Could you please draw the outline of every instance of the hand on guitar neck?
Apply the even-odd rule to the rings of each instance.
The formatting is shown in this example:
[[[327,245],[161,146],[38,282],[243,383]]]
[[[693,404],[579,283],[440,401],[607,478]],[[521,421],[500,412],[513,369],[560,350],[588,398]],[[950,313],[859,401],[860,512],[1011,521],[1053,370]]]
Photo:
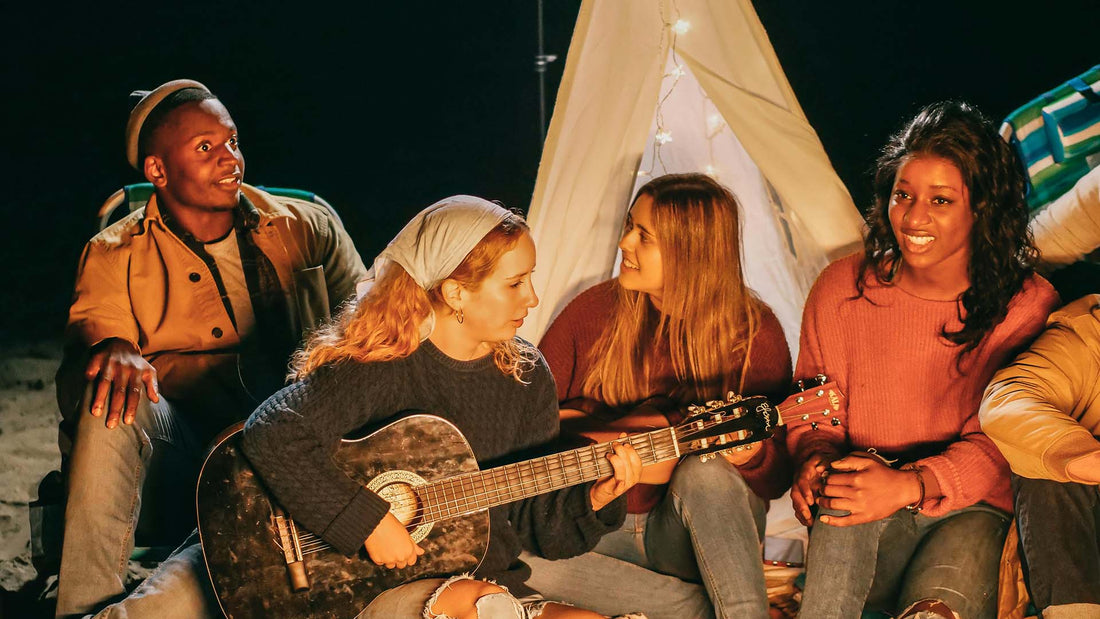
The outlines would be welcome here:
[[[642,433],[671,426],[669,419],[659,406],[643,404],[620,418],[608,421],[583,410],[572,408],[562,408],[559,412],[562,435],[574,437],[582,437],[596,443],[608,442],[624,435]],[[672,474],[679,461],[674,459],[647,465],[642,468],[638,483],[657,485],[669,483]],[[757,444],[752,443],[742,446],[741,450],[730,453],[721,453],[722,457],[735,466],[742,466],[758,458],[763,451]],[[595,406],[606,406],[592,401],[585,401]],[[573,399],[568,405],[578,401]]]

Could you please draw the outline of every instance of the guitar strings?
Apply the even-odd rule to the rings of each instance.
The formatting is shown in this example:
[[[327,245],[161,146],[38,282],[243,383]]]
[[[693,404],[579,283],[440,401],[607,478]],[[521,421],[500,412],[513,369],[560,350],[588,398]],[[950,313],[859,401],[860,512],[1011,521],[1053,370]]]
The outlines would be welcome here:
[[[483,471],[474,471],[412,488],[414,496],[393,501],[391,509],[399,510],[413,507],[411,523],[430,515],[429,522],[444,520],[570,486],[605,476],[600,467],[611,468],[605,457],[613,451],[613,446],[618,440]],[[678,443],[690,441],[693,434],[706,429],[706,422],[703,427],[683,429],[684,436],[677,440],[673,428],[620,439],[633,445],[646,465],[676,457]],[[299,536],[299,549],[303,555],[330,549],[331,545],[309,531],[300,531]],[[475,491],[478,481],[482,487],[481,491],[467,492],[467,488]],[[501,481],[497,476],[503,476],[504,487],[496,485]],[[541,461],[544,472],[535,470]],[[278,539],[274,539],[277,548],[283,548]],[[520,496],[514,497],[517,486]],[[453,498],[447,498],[448,489]],[[509,467],[514,477],[509,476]]]
[[[527,491],[534,488],[534,495],[605,476],[600,467],[609,466],[604,457],[612,451],[614,441],[485,471],[475,471],[415,487],[415,496],[394,501],[392,505],[399,509],[411,510],[412,521],[429,514],[427,520],[432,521],[447,519],[530,496]],[[694,433],[708,429],[705,423],[703,428],[681,430],[685,436],[677,440],[672,428],[621,439],[627,441],[636,448],[643,460],[653,458],[647,464],[677,457],[677,444],[689,441]],[[503,476],[504,487],[497,485]],[[536,470],[541,461],[543,471]],[[483,490],[476,490],[479,482]],[[573,474],[580,476],[570,481]],[[440,513],[430,515],[433,510]],[[572,474],[568,467],[577,472]],[[741,440],[729,446],[740,444]]]

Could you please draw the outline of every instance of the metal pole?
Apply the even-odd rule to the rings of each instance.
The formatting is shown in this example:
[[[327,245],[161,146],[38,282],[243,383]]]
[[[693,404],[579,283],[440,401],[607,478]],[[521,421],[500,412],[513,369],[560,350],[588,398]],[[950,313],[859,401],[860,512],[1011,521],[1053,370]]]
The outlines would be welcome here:
[[[535,70],[538,75],[539,87],[539,118],[540,144],[545,142],[547,128],[546,121],[546,96],[545,75],[547,65],[555,61],[558,56],[545,54],[544,45],[543,0],[538,0],[537,5],[538,16],[537,23],[538,48],[535,60]]]

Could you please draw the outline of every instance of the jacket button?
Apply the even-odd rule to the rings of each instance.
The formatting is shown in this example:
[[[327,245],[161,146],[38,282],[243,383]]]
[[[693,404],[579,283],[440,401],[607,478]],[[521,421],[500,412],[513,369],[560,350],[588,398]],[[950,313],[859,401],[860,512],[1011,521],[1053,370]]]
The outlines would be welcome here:
[[[201,278],[200,274],[196,272],[193,272],[189,274],[189,280],[192,282],[199,282]]]
[[[218,327],[214,327],[211,332],[212,336],[215,338],[221,338],[223,334],[223,331]]]

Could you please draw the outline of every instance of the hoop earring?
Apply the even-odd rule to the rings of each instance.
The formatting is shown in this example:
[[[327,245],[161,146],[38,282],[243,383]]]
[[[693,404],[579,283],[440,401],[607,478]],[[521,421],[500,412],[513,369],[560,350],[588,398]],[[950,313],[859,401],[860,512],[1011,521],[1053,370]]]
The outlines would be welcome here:
[[[462,309],[459,309],[455,311],[455,316],[458,323],[459,324],[463,324],[464,320],[464,314]]]

